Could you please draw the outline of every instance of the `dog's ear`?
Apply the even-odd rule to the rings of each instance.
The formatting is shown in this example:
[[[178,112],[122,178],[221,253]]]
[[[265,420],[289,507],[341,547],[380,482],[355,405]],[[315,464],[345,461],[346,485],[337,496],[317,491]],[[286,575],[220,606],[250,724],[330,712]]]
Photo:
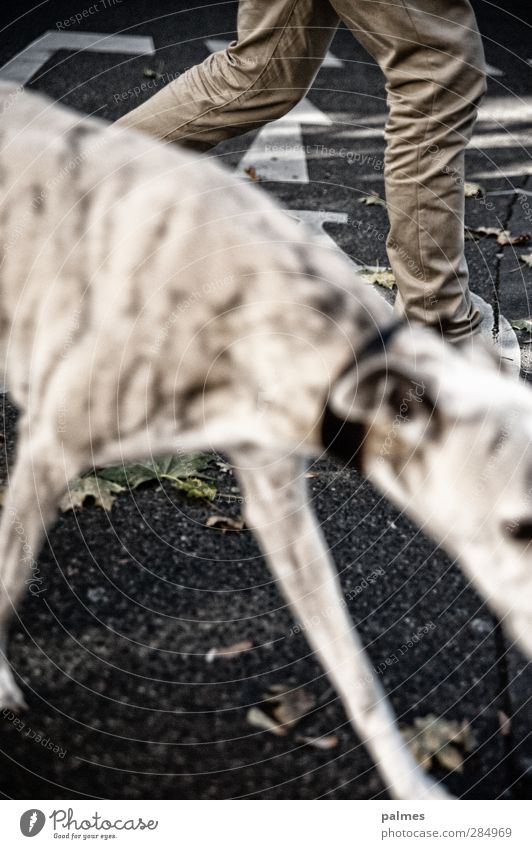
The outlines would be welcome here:
[[[424,380],[417,374],[415,369],[397,362],[391,363],[385,355],[374,357],[360,365],[355,362],[351,367],[345,370],[332,386],[329,398],[329,406],[336,415],[345,420],[357,420],[369,426],[379,415],[387,416],[395,415],[413,404],[418,408],[425,402],[424,413],[432,413],[438,399],[434,397],[434,384],[429,388]]]
[[[434,386],[428,387],[425,381],[419,377],[414,369],[395,362],[392,366],[386,354],[369,357],[361,365],[355,362],[341,374],[331,387],[323,421],[322,433],[324,446],[345,463],[360,468],[366,438],[370,430],[383,440],[393,431],[395,437],[400,439],[403,446],[413,448],[424,435],[439,424],[439,406],[434,395]]]

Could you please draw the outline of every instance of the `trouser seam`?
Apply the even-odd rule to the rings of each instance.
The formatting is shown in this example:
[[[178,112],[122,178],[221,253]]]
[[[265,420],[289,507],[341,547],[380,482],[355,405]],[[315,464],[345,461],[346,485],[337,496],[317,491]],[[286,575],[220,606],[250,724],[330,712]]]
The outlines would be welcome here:
[[[436,93],[433,68],[429,51],[425,58],[425,62],[433,90],[430,107],[430,112],[427,117],[422,139],[419,145],[416,160],[416,223],[418,239],[418,248],[420,263],[425,284],[427,284],[427,278],[425,264],[423,258],[421,239],[420,204],[420,158],[422,154],[422,144],[425,144],[431,120],[434,115],[434,104]],[[406,0],[402,0],[402,5],[414,31],[418,45],[421,44],[418,29],[405,1]],[[427,310],[425,302],[424,304],[425,320],[427,320]]]

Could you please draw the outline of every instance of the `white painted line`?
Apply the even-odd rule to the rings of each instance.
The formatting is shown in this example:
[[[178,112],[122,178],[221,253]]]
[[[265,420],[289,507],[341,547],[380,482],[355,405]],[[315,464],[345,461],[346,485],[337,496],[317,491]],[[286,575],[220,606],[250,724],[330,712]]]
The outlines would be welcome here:
[[[524,121],[532,119],[532,97],[528,96],[523,97],[517,96],[500,97],[486,98],[482,103],[479,110],[479,121],[491,121],[498,122],[504,126],[509,121]]]
[[[319,210],[319,211],[299,209],[288,209],[287,214],[292,217],[305,224],[306,226],[323,246],[341,253],[351,264],[356,271],[360,270],[362,266],[354,262],[337,244],[334,240],[324,229],[324,224],[329,223],[333,223],[348,224],[348,215],[345,213],[334,212]]]
[[[206,39],[205,43],[210,52],[217,52],[226,49],[232,42],[228,40],[220,39]],[[327,68],[344,68],[344,62],[335,56],[329,51],[323,60],[322,67]]]
[[[237,165],[237,172],[241,173],[250,168],[254,168],[261,180],[308,183],[309,179],[306,156],[301,129],[302,125],[330,126],[333,122],[328,116],[310,102],[307,98],[303,98],[288,114],[261,129],[250,147]]]
[[[482,181],[497,178],[502,178],[521,177],[532,174],[532,164],[527,164],[520,162],[516,162],[505,166],[493,166],[486,170],[474,171],[469,175],[470,179]]]
[[[155,50],[153,39],[148,36],[132,36],[56,31],[47,31],[4,65],[0,70],[0,78],[24,85],[49,59],[57,50],[85,51],[139,55],[153,54]]]
[[[498,190],[490,191],[486,192],[486,196],[498,196],[515,195],[513,194],[521,195],[532,196],[532,192],[521,188],[512,188],[514,189],[502,190]]]

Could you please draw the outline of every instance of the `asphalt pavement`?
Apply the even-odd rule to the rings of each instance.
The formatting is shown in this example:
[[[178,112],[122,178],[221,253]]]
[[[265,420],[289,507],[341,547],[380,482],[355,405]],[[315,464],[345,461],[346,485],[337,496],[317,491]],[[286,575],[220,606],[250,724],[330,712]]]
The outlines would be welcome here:
[[[167,484],[120,495],[109,514],[94,505],[60,515],[39,560],[44,592],[25,600],[11,636],[11,659],[31,709],[19,720],[0,712],[0,793],[7,798],[190,798],[371,799],[383,795],[382,785],[365,750],[346,721],[344,711],[285,606],[248,530],[227,533],[205,525],[212,514],[240,516],[231,472],[222,462],[212,463],[217,495],[212,505],[188,499]],[[430,715],[468,724],[474,743],[463,754],[462,771],[451,772],[435,761],[434,772],[455,794],[475,798],[530,798],[532,790],[532,672],[453,562],[356,474],[321,462],[308,481],[314,506],[337,563],[348,607],[402,724]],[[380,71],[346,30],[341,29],[296,121],[222,144],[215,154],[231,168],[255,167],[265,189],[332,239],[359,265],[385,265],[386,209],[358,202],[372,192],[382,193],[384,90]],[[108,3],[43,3],[35,12],[19,6],[0,34],[0,63],[18,80],[82,111],[114,120],[235,34],[236,3],[186,5],[168,0]],[[532,233],[532,42],[522,6],[514,1],[503,12],[487,2],[476,2],[490,69],[489,91],[467,160],[467,179],[482,184],[483,196],[467,200],[466,222],[472,227],[498,227],[516,234]],[[509,321],[529,317],[532,269],[519,259],[532,245],[501,246],[491,237],[466,242],[472,289]],[[305,688],[313,707],[287,735],[278,736],[249,722],[249,712],[276,684],[289,689]],[[16,413],[4,395],[2,478],[13,456]],[[288,133],[296,151],[290,162],[275,160],[271,144]],[[67,40],[79,34],[118,34],[128,40],[93,49],[99,38]],[[46,32],[63,33],[63,40],[48,39],[39,59],[27,46]],[[519,333],[525,378],[532,367],[528,334]],[[231,657],[214,652],[237,644],[248,646]],[[315,738],[328,739],[327,747],[316,747]]]

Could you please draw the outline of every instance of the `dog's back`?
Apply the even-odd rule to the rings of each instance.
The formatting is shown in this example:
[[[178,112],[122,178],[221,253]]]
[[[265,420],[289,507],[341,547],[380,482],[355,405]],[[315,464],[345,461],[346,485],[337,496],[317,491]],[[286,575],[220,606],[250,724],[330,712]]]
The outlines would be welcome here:
[[[2,219],[4,327],[11,327],[7,355],[9,384],[19,406],[26,407],[29,384],[35,403],[42,404],[54,379],[63,392],[80,381],[91,380],[92,417],[101,429],[118,396],[120,418],[131,429],[148,416],[155,426],[169,416],[183,427],[197,424],[206,413],[212,421],[230,405],[240,419],[256,418],[263,397],[279,416],[270,415],[267,426],[280,428],[275,439],[292,437],[284,410],[294,402],[309,424],[316,418],[330,379],[350,355],[353,339],[362,338],[375,320],[386,317],[386,309],[368,288],[356,283],[349,265],[320,246],[310,246],[307,231],[277,208],[264,192],[235,178],[217,164],[159,144],[142,135],[116,129],[96,119],[86,119],[39,96],[24,93],[2,86],[5,122],[2,137]],[[302,388],[294,369],[285,369],[288,353],[312,379]],[[78,432],[80,411],[71,405],[62,427]],[[107,423],[105,439],[111,439],[116,416]],[[250,410],[250,399],[260,399]]]

